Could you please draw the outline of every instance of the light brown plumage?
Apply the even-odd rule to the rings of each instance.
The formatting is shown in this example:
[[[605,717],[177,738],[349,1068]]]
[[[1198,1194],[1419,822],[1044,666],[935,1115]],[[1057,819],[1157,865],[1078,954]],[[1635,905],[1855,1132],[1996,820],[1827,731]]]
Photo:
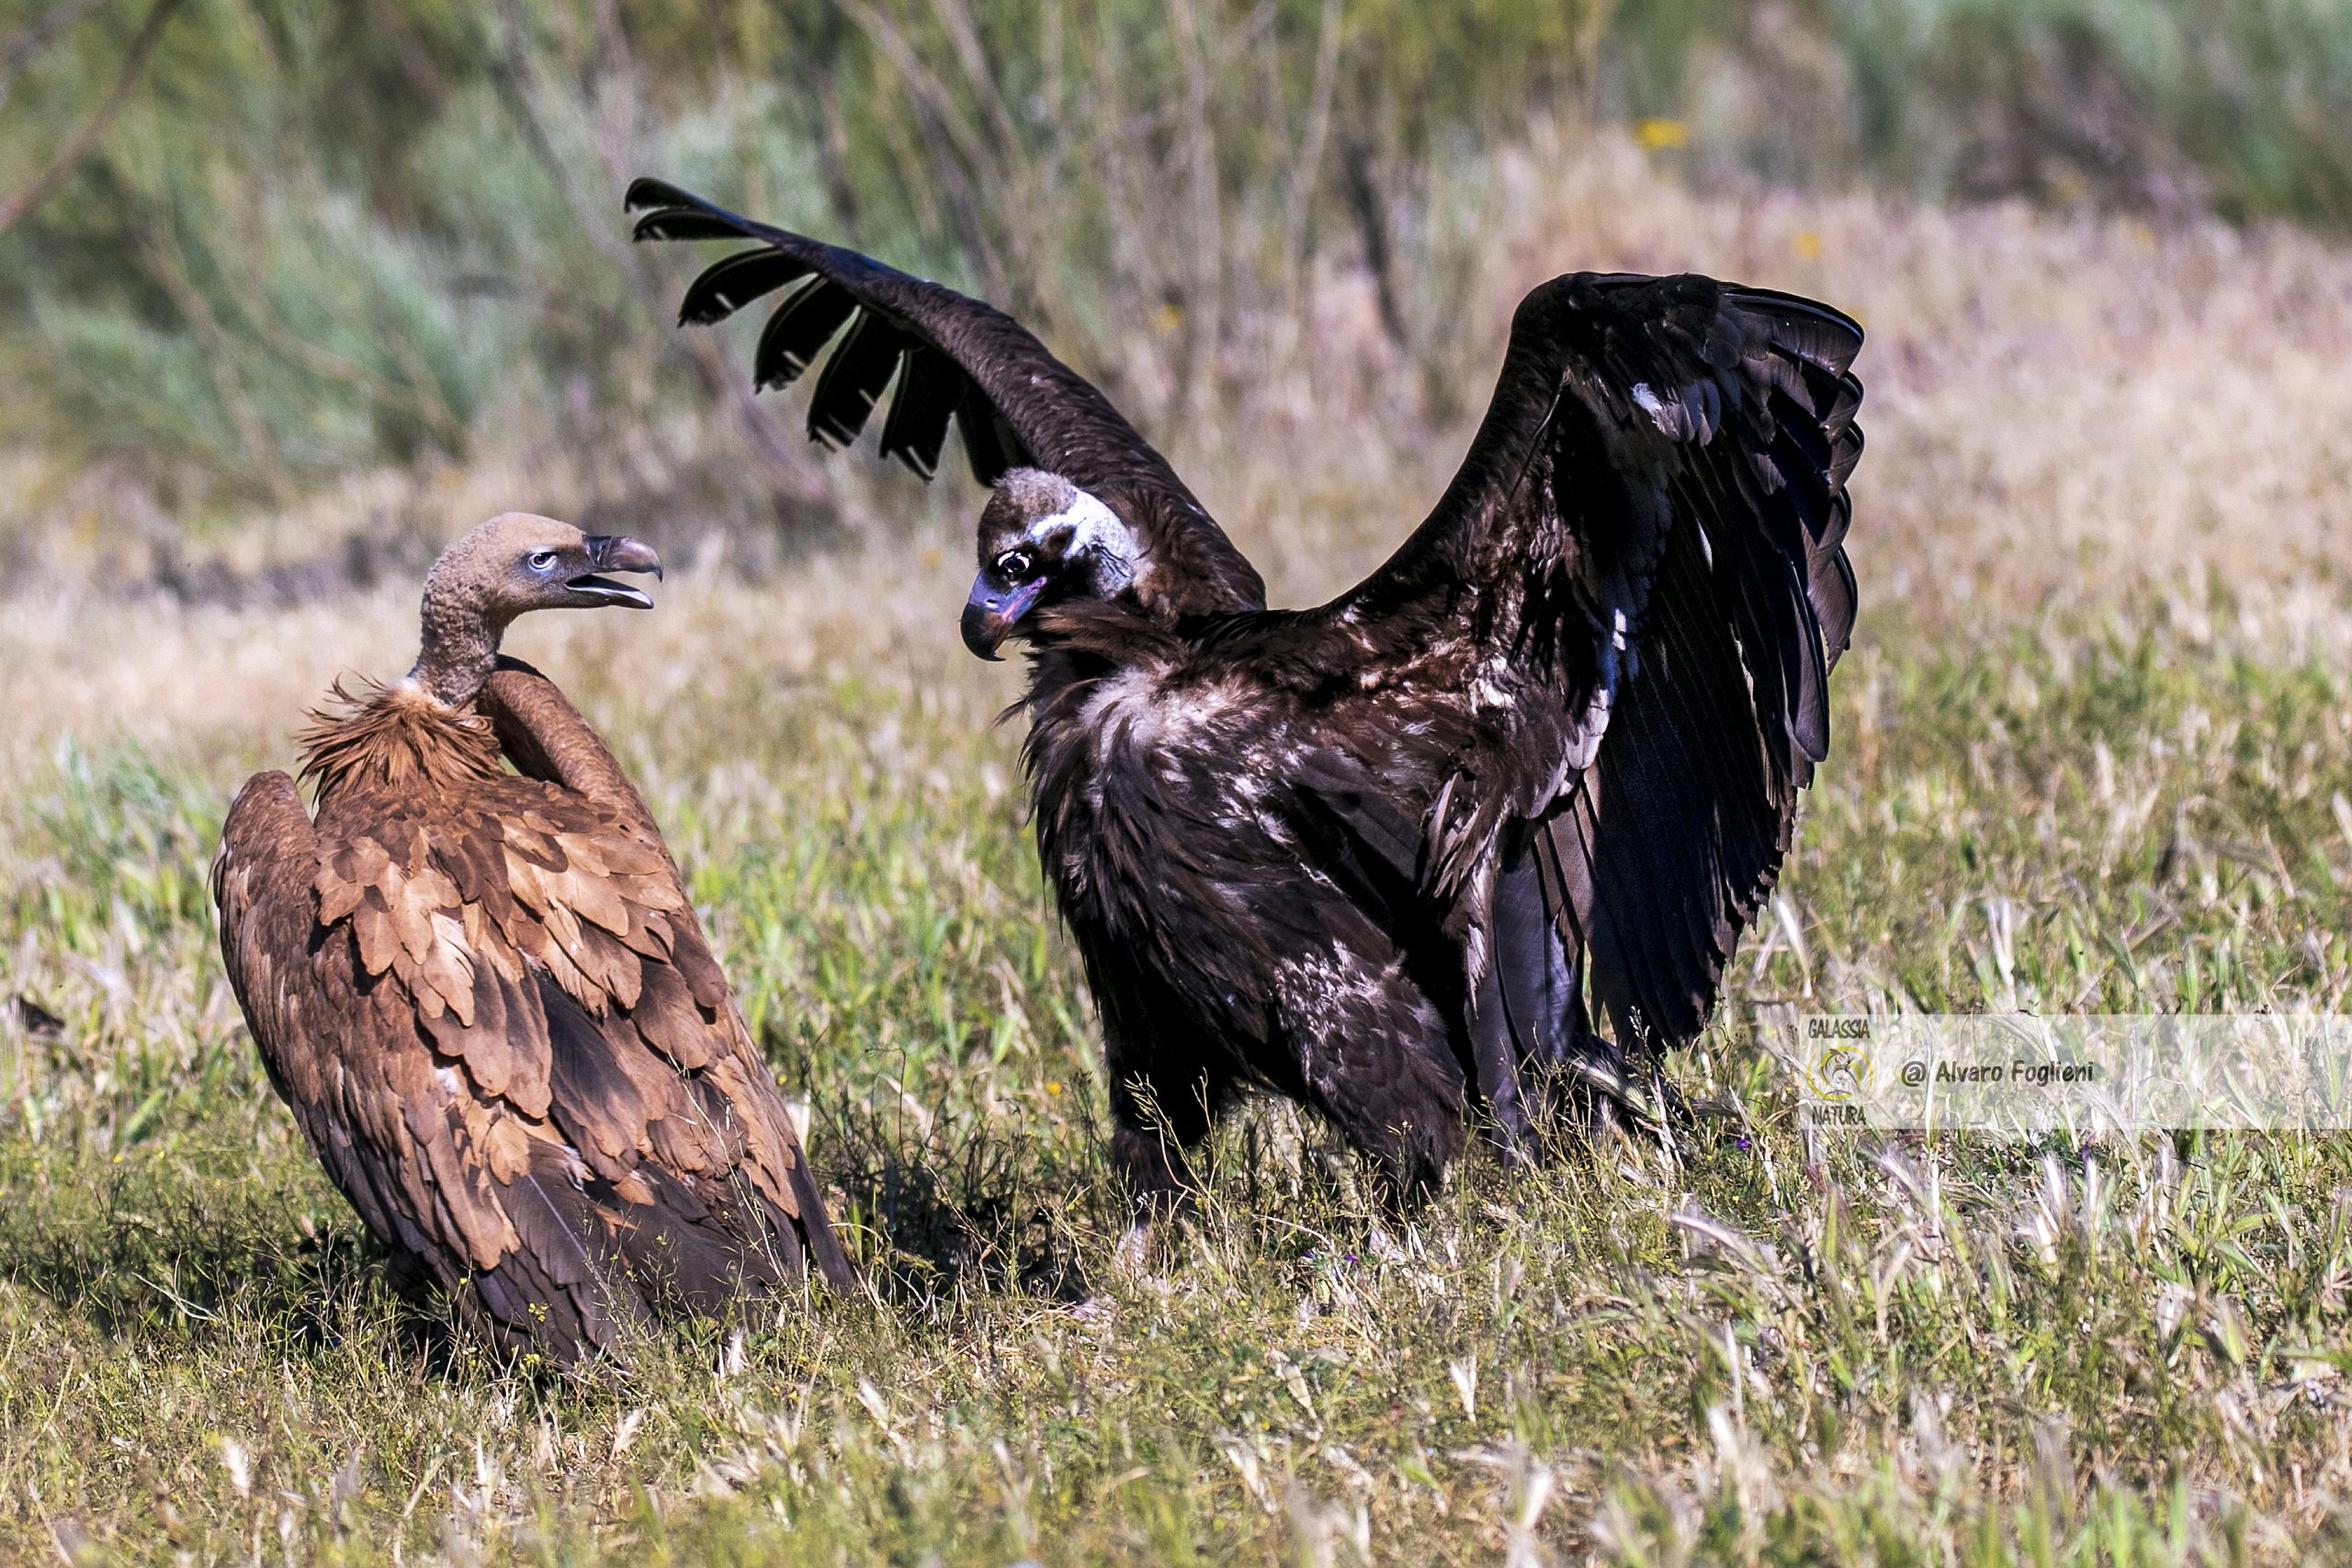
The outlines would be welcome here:
[[[340,700],[302,739],[318,800],[314,822],[285,773],[257,774],[235,799],[213,870],[224,959],[266,1067],[330,1175],[376,1235],[457,1295],[462,1315],[496,1343],[570,1360],[652,1317],[718,1312],[738,1296],[817,1270],[840,1289],[852,1283],[779,1094],[752,1042],[650,813],[601,740],[558,690],[534,670],[495,658],[498,635],[516,613],[554,605],[648,602],[582,569],[659,570],[645,547],[510,513],[455,545],[427,583],[424,649],[409,679]]]

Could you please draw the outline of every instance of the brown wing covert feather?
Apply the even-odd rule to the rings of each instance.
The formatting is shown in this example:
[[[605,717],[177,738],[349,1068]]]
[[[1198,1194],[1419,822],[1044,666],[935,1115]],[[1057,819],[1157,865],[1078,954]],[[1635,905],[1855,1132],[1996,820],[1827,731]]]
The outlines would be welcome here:
[[[571,1358],[589,1346],[609,1347],[622,1325],[670,1311],[715,1312],[742,1292],[792,1279],[810,1263],[836,1287],[851,1282],[781,1100],[749,1037],[649,815],[577,715],[553,695],[579,734],[558,728],[543,680],[524,674],[536,712],[516,750],[533,764],[580,755],[583,735],[609,774],[584,792],[544,778],[469,776],[450,790],[394,786],[361,768],[341,777],[312,825],[285,775],[264,775],[239,796],[215,870],[225,956],[273,1078],[334,1178],[379,1235],[420,1257],[493,1339]],[[413,725],[471,728],[407,702]]]

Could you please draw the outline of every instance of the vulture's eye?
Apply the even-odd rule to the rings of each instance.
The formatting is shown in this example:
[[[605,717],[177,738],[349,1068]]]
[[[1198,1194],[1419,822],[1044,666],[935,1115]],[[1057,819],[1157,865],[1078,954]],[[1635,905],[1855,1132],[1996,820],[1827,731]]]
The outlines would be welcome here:
[[[1026,548],[1015,548],[1001,554],[996,562],[997,571],[1007,580],[1017,581],[1024,580],[1031,574],[1035,564],[1033,556]]]
[[[554,571],[560,558],[555,551],[543,549],[532,552],[526,560],[528,568],[535,572],[543,574]]]

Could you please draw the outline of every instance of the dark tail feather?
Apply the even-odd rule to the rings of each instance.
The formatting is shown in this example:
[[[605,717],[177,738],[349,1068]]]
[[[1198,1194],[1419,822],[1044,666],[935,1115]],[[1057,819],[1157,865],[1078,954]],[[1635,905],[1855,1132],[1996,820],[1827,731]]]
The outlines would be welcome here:
[[[504,1206],[523,1246],[496,1268],[474,1275],[463,1302],[479,1307],[482,1325],[494,1341],[511,1349],[538,1348],[566,1366],[575,1363],[590,1350],[612,1350],[625,1332],[649,1326],[647,1308],[628,1280],[620,1259],[604,1246],[594,1201],[574,1179],[562,1152],[550,1145],[534,1145],[530,1168],[503,1190]]]
[[[796,1259],[780,1258],[758,1237],[758,1224],[741,1209],[729,1217],[715,1213],[684,1181],[650,1163],[640,1166],[635,1177],[653,1192],[652,1204],[632,1203],[615,1195],[605,1205],[616,1215],[616,1236],[633,1287],[669,1309],[700,1316],[720,1316],[740,1300],[772,1287],[789,1273]]]
[[[845,1296],[855,1292],[856,1281],[852,1267],[831,1225],[820,1193],[808,1170],[806,1156],[796,1152],[797,1156],[788,1181],[799,1215],[797,1225],[808,1259],[831,1288]]]

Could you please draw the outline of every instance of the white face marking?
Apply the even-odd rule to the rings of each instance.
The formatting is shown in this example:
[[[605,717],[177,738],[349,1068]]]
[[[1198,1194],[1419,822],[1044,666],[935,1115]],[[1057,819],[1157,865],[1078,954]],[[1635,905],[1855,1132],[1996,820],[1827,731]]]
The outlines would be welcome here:
[[[1102,501],[1080,490],[1065,510],[1033,522],[1023,534],[1024,540],[1043,550],[1050,545],[1066,561],[1086,557],[1092,570],[1092,583],[1100,597],[1110,598],[1141,580],[1149,564],[1133,533]]]

